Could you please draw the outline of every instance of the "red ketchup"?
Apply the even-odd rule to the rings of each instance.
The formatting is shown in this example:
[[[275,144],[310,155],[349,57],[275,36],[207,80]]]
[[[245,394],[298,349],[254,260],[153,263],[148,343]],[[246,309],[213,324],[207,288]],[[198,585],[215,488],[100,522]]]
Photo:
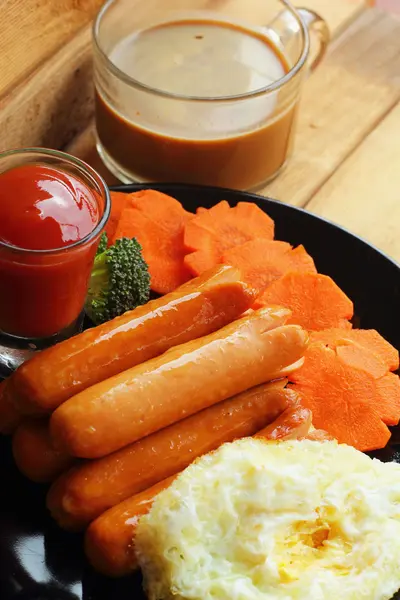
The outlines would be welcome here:
[[[0,243],[0,290],[0,330],[5,333],[28,338],[44,338],[59,333],[77,320],[83,308],[93,261],[97,246],[98,236],[90,236],[101,218],[99,203],[95,193],[79,178],[69,173],[45,165],[32,163],[13,168],[0,175]],[[80,243],[87,235],[88,239]]]

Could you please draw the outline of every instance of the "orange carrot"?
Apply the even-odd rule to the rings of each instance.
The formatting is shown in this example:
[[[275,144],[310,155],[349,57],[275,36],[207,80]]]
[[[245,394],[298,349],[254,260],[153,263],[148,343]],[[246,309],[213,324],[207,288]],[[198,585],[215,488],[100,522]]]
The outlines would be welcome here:
[[[336,346],[335,350],[338,360],[344,364],[363,373],[371,376],[376,380],[377,390],[379,397],[379,401],[376,405],[376,409],[380,417],[385,424],[392,426],[397,425],[400,419],[400,381],[397,375],[388,372],[387,366],[381,358],[373,353],[368,349],[351,341],[346,342]]]
[[[398,424],[400,419],[400,381],[398,376],[388,372],[387,366],[379,356],[375,355],[368,349],[364,346],[361,346],[352,341],[348,341],[338,345],[334,348],[338,360],[344,364],[365,374],[374,378],[376,383],[377,393],[379,400],[376,401],[375,407],[380,417],[385,424],[389,426],[394,426]]]
[[[353,303],[335,283],[330,277],[324,275],[312,273],[289,272],[279,279],[272,283],[256,301],[256,306],[275,305],[281,305],[291,309],[292,315],[290,322],[299,324],[310,331],[338,327],[344,319],[350,319],[353,314]]]
[[[375,330],[368,330],[354,329],[345,331],[341,328],[332,328],[321,331],[312,333],[310,337],[310,342],[319,341],[332,348],[336,348],[340,344],[347,340],[354,342],[367,349],[376,356],[378,356],[385,364],[388,370],[393,371],[399,369],[399,352]]]
[[[223,253],[233,247],[258,238],[272,240],[274,236],[274,222],[255,203],[240,202],[233,208],[226,201],[222,201],[210,209],[198,211],[195,217],[186,223],[184,237],[185,247],[190,254],[185,255],[185,263],[194,275],[199,274],[221,262]]]
[[[353,446],[362,451],[367,451],[385,447],[390,437],[390,431],[383,422],[380,415],[381,404],[385,400],[382,391],[377,384],[377,380],[369,373],[355,368],[339,359],[335,351],[321,343],[313,343],[307,348],[304,365],[297,372],[292,374],[291,379],[295,383],[291,387],[297,391],[303,397],[302,404],[313,412],[313,422],[316,428],[324,429],[342,443],[346,443]]]
[[[183,245],[183,238],[184,226],[194,215],[184,210],[181,204],[176,200],[162,193],[152,190],[146,190],[129,195],[129,204],[125,206],[118,223],[112,242],[121,237],[135,237],[142,246],[143,255],[148,265],[151,278],[151,287],[153,291],[162,294],[169,293],[190,279],[191,275],[183,261],[186,252]]]
[[[338,324],[338,327],[339,329],[350,330],[354,327],[353,326],[352,322],[346,319],[341,319]]]
[[[398,425],[400,418],[400,380],[398,376],[392,373],[387,373],[386,375],[376,380],[376,384],[379,396],[379,399],[377,409],[384,423],[390,426]]]
[[[365,372],[369,372],[375,379],[382,377],[387,374],[388,370],[386,365],[382,359],[368,350],[368,349],[353,342],[349,341],[349,342],[336,346],[336,353],[339,359],[344,363]]]
[[[149,219],[157,223],[161,221],[162,225],[167,229],[174,224],[176,219],[185,219],[194,218],[193,214],[188,212],[184,209],[179,201],[174,198],[156,190],[147,189],[136,192],[130,194],[130,199],[133,206],[137,209],[145,212]]]
[[[120,192],[110,192],[111,202],[111,207],[110,216],[105,229],[109,241],[113,239],[123,210],[129,201],[129,194],[124,193]]]
[[[241,272],[243,279],[260,293],[266,289],[271,283],[290,271],[317,273],[313,259],[308,255],[303,246],[293,249],[287,242],[266,240],[260,238],[229,249],[223,253],[221,262],[237,267]]]
[[[290,255],[291,271],[313,273],[317,273],[314,261],[310,255],[308,254],[303,245],[299,245],[291,251]]]

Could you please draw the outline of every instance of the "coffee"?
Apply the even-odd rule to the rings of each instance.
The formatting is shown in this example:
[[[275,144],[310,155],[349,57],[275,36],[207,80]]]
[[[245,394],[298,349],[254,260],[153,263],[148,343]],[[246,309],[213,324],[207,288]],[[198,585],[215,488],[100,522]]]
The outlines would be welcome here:
[[[278,171],[285,162],[291,143],[297,96],[292,94],[282,96],[280,91],[232,100],[226,98],[253,93],[283,78],[291,67],[282,52],[268,35],[268,30],[252,30],[227,21],[186,20],[166,23],[129,35],[118,42],[109,54],[110,60],[120,71],[139,82],[140,86],[127,86],[116,80],[111,99],[101,92],[98,84],[96,97],[97,131],[102,151],[108,160],[121,166],[128,177],[141,181],[178,181],[244,188],[256,188]],[[196,98],[191,100],[170,97],[171,94]],[[160,93],[149,93],[148,87],[157,89]]]
[[[123,72],[144,84],[167,92],[189,96],[212,97],[229,96],[255,91],[270,84],[284,76],[288,69],[285,59],[272,45],[267,37],[229,23],[206,21],[182,21],[173,23],[167,23],[129,36],[121,40],[110,54],[110,58]]]

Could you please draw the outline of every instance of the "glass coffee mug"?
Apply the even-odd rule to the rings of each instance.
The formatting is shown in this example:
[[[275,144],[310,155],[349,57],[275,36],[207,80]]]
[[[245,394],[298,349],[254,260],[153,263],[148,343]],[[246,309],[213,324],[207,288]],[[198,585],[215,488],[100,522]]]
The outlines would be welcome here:
[[[295,9],[285,0],[234,0],[224,3],[201,0],[108,0],[98,15],[94,25],[97,148],[104,162],[111,172],[123,182],[142,181],[186,182],[244,189],[257,189],[277,175],[285,164],[291,151],[301,87],[309,68],[314,69],[325,52],[329,39],[328,26],[318,15],[306,9]],[[314,58],[310,60],[310,30],[315,32],[319,40],[319,48]]]

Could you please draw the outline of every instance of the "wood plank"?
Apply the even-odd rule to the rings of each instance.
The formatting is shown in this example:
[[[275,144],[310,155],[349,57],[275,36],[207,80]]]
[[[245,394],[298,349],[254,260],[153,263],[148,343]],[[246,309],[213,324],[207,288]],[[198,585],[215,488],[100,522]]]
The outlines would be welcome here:
[[[400,263],[400,168],[400,146],[399,142],[400,122],[400,104],[398,104],[337,171],[319,191],[307,206],[310,211],[338,223],[371,242]]]
[[[340,33],[365,9],[368,4],[368,0],[303,0],[295,0],[292,2],[295,6],[307,8],[316,12],[327,21],[334,38]],[[227,13],[258,25],[261,23],[267,23],[275,17],[277,10],[277,2],[270,3],[265,0],[251,0],[251,2],[247,2],[235,0],[202,0],[206,8],[212,10],[215,4],[220,11],[225,10]]]
[[[310,78],[305,87],[299,114],[298,130],[293,155],[286,170],[262,191],[266,194],[298,206],[304,206],[330,176],[353,151],[396,103],[400,97],[400,49],[398,41],[400,37],[400,20],[391,15],[372,9],[365,12],[335,45],[325,61]]]
[[[399,0],[369,0],[373,6],[374,5],[384,10],[395,13],[400,14],[400,5],[398,1]]]
[[[293,3],[297,6],[305,7],[316,12],[326,20],[332,33],[333,38],[337,37],[358,17],[359,17],[368,4],[368,0],[306,0],[303,2],[296,1]]]
[[[4,98],[0,100],[0,151],[15,147],[42,146],[61,148],[88,125],[93,115],[93,94],[91,44],[90,29],[84,28],[61,50],[41,68],[36,71]]]
[[[66,43],[78,30],[89,22],[104,0],[2,0],[0,11],[0,97],[26,77],[38,66]]]
[[[362,11],[366,4],[366,0],[338,0],[333,3],[329,0],[305,0],[304,5],[316,11],[326,19],[334,38],[354,20]],[[92,123],[87,131],[82,132],[66,149],[70,152],[86,160],[104,176],[108,183],[112,184],[116,182],[115,177],[109,173],[103,164],[95,149],[94,142],[94,126]],[[325,69],[324,65],[319,69]]]

